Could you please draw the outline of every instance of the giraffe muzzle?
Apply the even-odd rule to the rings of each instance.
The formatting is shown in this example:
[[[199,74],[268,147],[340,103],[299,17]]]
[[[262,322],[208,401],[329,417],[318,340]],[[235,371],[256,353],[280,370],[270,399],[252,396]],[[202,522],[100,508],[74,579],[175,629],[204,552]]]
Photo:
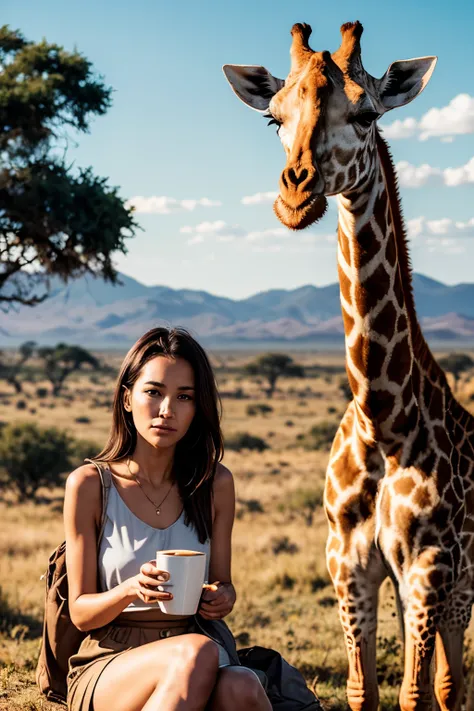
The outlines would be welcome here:
[[[280,193],[274,203],[274,211],[277,217],[284,225],[290,229],[297,230],[303,229],[316,222],[323,217],[327,209],[328,203],[324,194],[309,195],[301,202],[295,206],[287,203]]]
[[[295,165],[292,160],[293,164],[286,167],[280,176],[280,194],[274,204],[274,211],[280,221],[290,229],[303,229],[321,218],[327,210],[327,201],[324,195],[324,180],[319,172],[309,161],[305,161],[306,165],[302,164],[298,161]]]

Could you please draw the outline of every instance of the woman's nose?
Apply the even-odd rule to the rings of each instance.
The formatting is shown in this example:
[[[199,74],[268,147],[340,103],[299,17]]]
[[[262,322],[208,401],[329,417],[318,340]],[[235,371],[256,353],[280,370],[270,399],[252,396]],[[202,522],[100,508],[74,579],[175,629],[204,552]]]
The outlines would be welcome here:
[[[171,403],[171,399],[169,397],[165,397],[162,401],[161,403],[160,410],[160,415],[164,416],[168,416],[168,417],[173,415],[173,411]]]

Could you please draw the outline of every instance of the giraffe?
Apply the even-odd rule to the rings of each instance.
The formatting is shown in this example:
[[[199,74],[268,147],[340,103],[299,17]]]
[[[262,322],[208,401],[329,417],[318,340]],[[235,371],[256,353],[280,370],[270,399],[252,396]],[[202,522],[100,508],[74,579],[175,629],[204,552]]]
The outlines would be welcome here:
[[[360,40],[363,29],[359,21],[341,26],[342,42],[336,52],[314,52],[309,45],[311,26],[297,23],[292,27],[291,70],[286,80],[276,78],[262,66],[224,65],[224,72],[233,90],[242,101],[275,123],[288,160],[279,180],[280,191],[273,208],[281,223],[296,231],[323,218],[329,196],[338,195],[338,269],[345,334],[346,366],[353,397],[343,417],[331,449],[325,487],[325,509],[328,522],[327,565],[337,595],[348,660],[347,696],[351,711],[373,711],[379,704],[376,665],[377,602],[380,585],[388,575],[394,583],[404,639],[404,674],[400,692],[401,711],[433,709],[459,710],[463,695],[462,662],[464,633],[470,618],[473,595],[474,519],[474,419],[453,397],[445,375],[436,362],[424,338],[415,312],[410,263],[395,170],[387,145],[377,126],[378,117],[411,101],[424,89],[436,65],[436,56],[394,61],[380,80],[368,74],[362,65]],[[434,656],[437,663],[433,685],[429,669]]]

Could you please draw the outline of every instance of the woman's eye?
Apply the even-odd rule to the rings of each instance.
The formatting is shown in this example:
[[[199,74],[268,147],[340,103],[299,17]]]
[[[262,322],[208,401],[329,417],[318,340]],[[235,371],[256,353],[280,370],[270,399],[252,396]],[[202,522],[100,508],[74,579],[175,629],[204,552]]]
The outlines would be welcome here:
[[[151,389],[146,391],[145,390],[146,394],[153,396],[157,394],[159,395],[161,393],[158,390],[154,389]]]
[[[353,117],[353,123],[356,123],[361,126],[368,128],[373,122],[379,118],[379,114],[376,112],[366,112],[361,114],[360,114]]]
[[[186,400],[192,400],[192,397],[186,394],[183,394],[178,397],[183,398]]]

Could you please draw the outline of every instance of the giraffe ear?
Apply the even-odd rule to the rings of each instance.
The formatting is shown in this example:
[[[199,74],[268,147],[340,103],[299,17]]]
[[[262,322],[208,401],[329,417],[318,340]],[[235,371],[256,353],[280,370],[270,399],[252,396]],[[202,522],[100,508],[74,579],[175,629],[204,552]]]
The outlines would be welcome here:
[[[285,85],[285,81],[274,77],[263,66],[228,65],[224,65],[223,70],[226,77],[235,93],[242,101],[253,109],[260,112],[266,112],[272,97]]]
[[[437,57],[430,56],[406,60],[400,60],[392,63],[386,73],[379,81],[379,97],[383,107],[387,111],[404,105],[413,100],[416,96],[422,92],[431,77],[437,61]]]

